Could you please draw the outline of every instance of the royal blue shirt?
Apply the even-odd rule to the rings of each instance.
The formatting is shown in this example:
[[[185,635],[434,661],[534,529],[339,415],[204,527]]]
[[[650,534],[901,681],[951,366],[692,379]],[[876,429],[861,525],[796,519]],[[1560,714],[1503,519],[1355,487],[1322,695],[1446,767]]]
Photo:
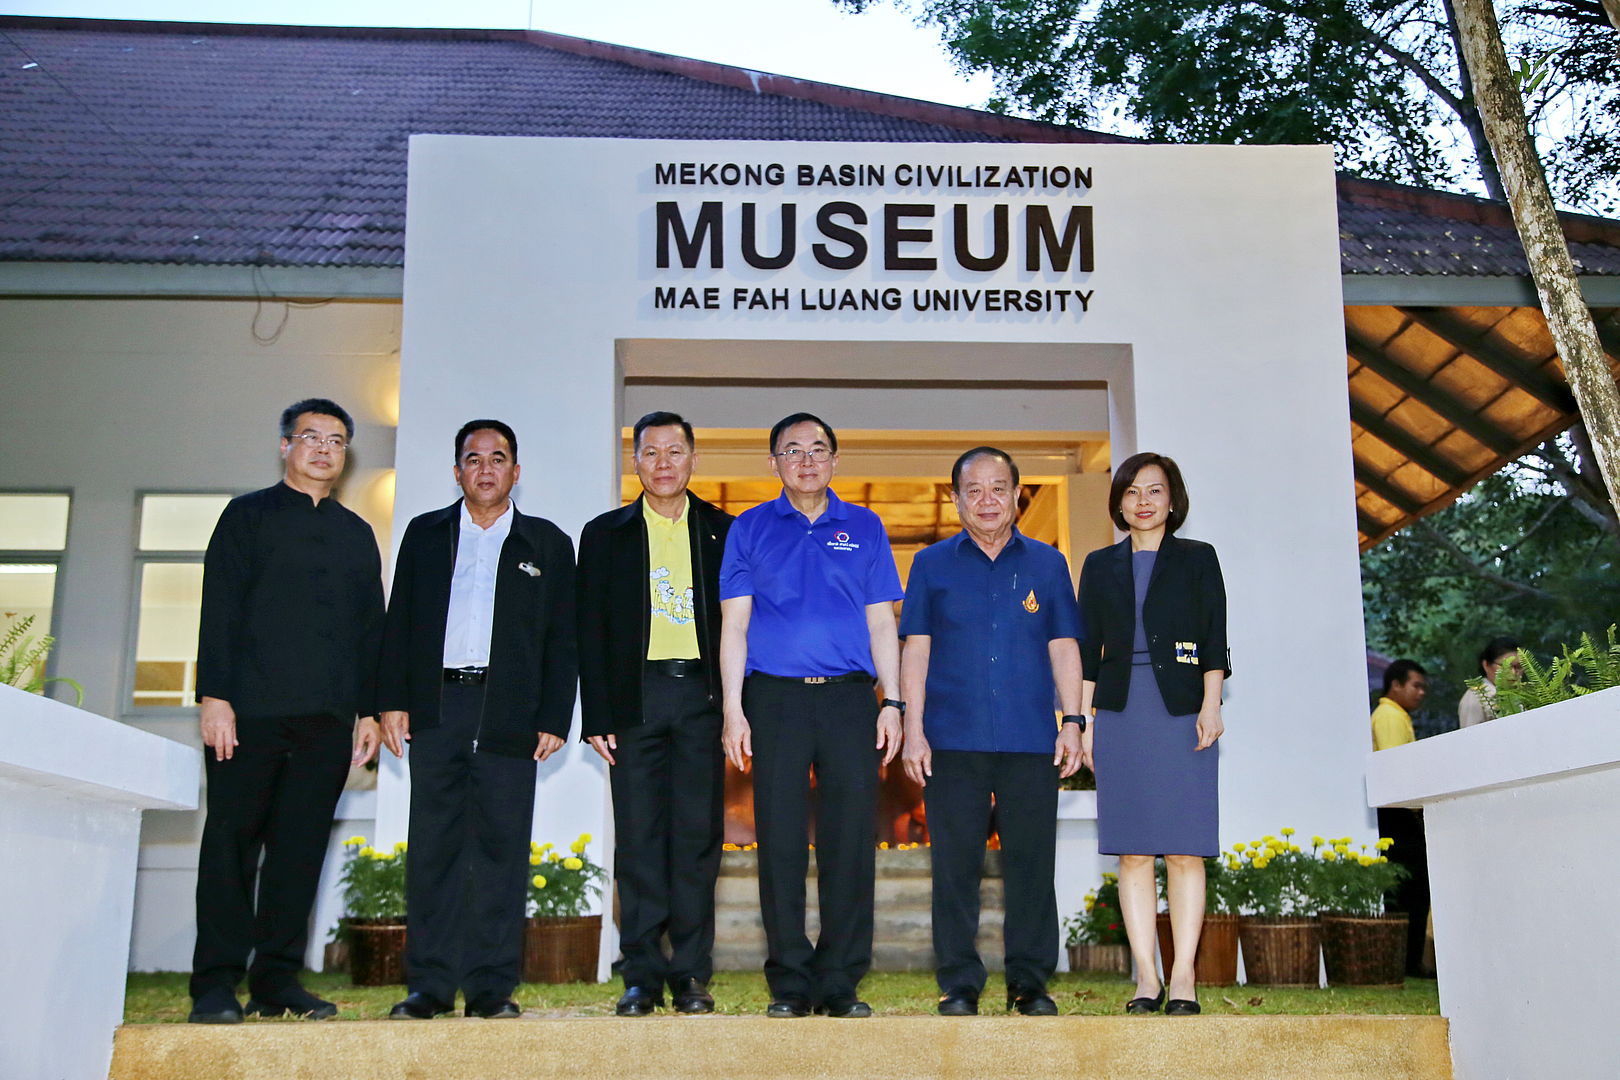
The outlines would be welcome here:
[[[919,551],[911,569],[899,630],[901,636],[925,635],[931,638],[924,707],[924,732],[933,750],[1052,753],[1057,732],[1054,681],[1048,646],[1050,640],[1078,637],[1079,617],[1066,559],[1056,548],[1023,536],[1016,530],[993,562],[965,532]]]
[[[746,671],[789,677],[830,676],[862,671],[875,675],[865,610],[868,605],[899,600],[903,594],[883,522],[867,508],[847,504],[829,489],[827,510],[812,524],[784,495],[738,515],[728,534],[720,575],[720,599],[752,596]]]

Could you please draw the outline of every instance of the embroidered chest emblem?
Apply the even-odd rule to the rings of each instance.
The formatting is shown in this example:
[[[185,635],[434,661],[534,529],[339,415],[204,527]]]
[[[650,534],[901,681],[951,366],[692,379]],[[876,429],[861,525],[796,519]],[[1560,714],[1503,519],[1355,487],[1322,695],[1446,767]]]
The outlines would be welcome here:
[[[1198,643],[1185,641],[1176,641],[1175,646],[1175,662],[1197,665],[1199,662]]]
[[[1022,602],[1023,609],[1032,614],[1039,611],[1040,605],[1033,590],[1030,590]]]

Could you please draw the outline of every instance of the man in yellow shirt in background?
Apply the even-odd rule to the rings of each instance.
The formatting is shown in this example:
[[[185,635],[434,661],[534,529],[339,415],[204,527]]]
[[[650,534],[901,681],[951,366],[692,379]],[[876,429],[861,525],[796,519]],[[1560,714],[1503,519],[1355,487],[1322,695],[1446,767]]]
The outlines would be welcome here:
[[[1398,807],[1385,807],[1377,810],[1380,835],[1393,840],[1387,857],[1408,869],[1410,876],[1397,887],[1393,910],[1406,912],[1409,917],[1406,969],[1409,976],[1424,977],[1431,974],[1425,966],[1424,957],[1430,898],[1422,811]],[[1412,659],[1397,659],[1384,672],[1384,693],[1370,718],[1375,752],[1416,741],[1411,715],[1427,696],[1427,672]]]

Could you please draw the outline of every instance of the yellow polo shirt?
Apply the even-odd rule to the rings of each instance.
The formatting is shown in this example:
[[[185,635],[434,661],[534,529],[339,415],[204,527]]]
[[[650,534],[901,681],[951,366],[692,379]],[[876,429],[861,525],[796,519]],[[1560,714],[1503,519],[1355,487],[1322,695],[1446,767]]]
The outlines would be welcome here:
[[[1374,747],[1376,751],[1416,741],[1411,718],[1407,711],[1388,697],[1382,697],[1371,715],[1371,724]]]
[[[643,498],[643,513],[648,539],[649,590],[651,603],[647,660],[696,659],[700,656],[696,629],[689,528],[687,518],[691,504],[684,505],[680,517],[673,521],[658,513]]]

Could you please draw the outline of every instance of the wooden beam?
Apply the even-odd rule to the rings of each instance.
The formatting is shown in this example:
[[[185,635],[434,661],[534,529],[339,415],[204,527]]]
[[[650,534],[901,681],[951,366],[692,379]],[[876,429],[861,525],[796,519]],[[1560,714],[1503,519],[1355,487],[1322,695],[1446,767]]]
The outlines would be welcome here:
[[[1347,349],[1349,356],[1414,399],[1429,408],[1497,454],[1511,456],[1517,452],[1517,441],[1434,384],[1425,380],[1379,350],[1353,337],[1347,329]]]
[[[1370,468],[1358,460],[1354,464],[1354,471],[1356,480],[1405,514],[1416,514],[1424,505],[1421,500],[1407,493],[1387,479],[1373,472]]]
[[[1400,311],[1430,333],[1489,367],[1552,409],[1564,413],[1577,412],[1573,395],[1566,385],[1555,379],[1533,363],[1485,340],[1485,335],[1444,309],[1430,309],[1398,307]]]
[[[1368,407],[1358,402],[1352,397],[1350,404],[1352,420],[1392,449],[1423,468],[1448,487],[1457,487],[1467,480],[1467,473],[1426,444],[1398,428]]]
[[[1371,540],[1382,535],[1390,527],[1357,508],[1358,527],[1360,532]]]

